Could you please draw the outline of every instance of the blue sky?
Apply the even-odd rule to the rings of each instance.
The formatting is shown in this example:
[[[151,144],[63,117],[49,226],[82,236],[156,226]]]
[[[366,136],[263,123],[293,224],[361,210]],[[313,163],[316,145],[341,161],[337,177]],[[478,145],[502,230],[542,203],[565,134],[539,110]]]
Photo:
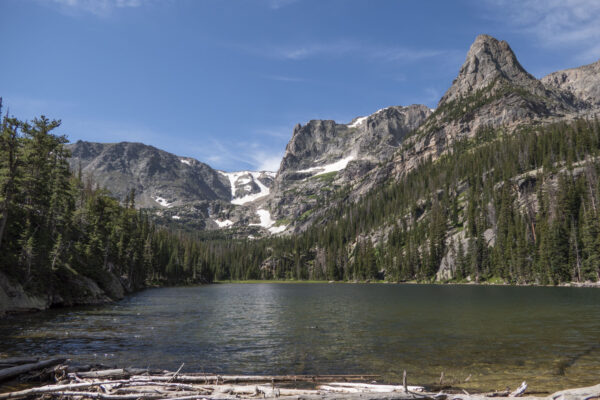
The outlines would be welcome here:
[[[387,106],[420,103],[433,107],[450,85],[476,35],[483,32],[508,41],[524,67],[535,76],[596,61],[600,56],[600,1],[581,0],[472,0],[441,1],[375,0],[0,0],[0,34],[3,55],[0,65],[0,93],[11,114],[26,120],[42,114],[64,121],[59,131],[70,139],[106,142],[140,141],[183,156],[194,157],[222,170],[276,169],[295,124],[315,119],[332,119],[344,123]]]

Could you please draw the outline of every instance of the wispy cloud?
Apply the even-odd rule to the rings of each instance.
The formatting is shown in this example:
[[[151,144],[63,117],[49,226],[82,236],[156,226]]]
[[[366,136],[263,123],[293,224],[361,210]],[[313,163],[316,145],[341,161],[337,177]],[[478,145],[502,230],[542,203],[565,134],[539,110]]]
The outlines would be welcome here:
[[[268,136],[274,138],[283,139],[287,141],[291,138],[292,130],[294,128],[287,126],[277,126],[279,127],[259,128],[254,130],[254,133],[263,136]]]
[[[283,146],[269,145],[257,141],[243,142],[233,142],[211,138],[213,139],[208,140],[208,144],[204,146],[196,148],[187,148],[187,151],[194,153],[189,155],[209,164],[215,168],[229,171],[246,169],[257,170],[277,171],[283,155]]]
[[[272,9],[276,10],[292,4],[297,2],[300,0],[267,0],[268,4],[268,6]]]
[[[196,136],[203,145],[194,145],[186,138],[192,135],[173,135],[173,132],[162,132],[149,127],[125,121],[108,121],[69,119],[61,129],[67,134],[70,141],[85,140],[96,142],[119,142],[124,141],[141,142],[175,154],[181,156],[192,157],[217,169],[230,171],[247,169],[277,171],[282,158],[285,145],[287,138],[282,137],[282,131],[268,129],[253,131],[253,135],[268,135],[273,137],[268,144],[259,140],[239,142],[234,140],[220,139],[215,139],[215,135],[207,133]]]
[[[110,15],[115,9],[136,8],[148,3],[151,0],[50,0],[43,3],[57,6],[60,11],[68,15],[74,15],[91,14],[100,17],[104,17]]]
[[[577,52],[577,61],[584,62],[594,61],[600,57],[600,6],[600,2],[596,0],[522,0],[518,1],[504,0],[487,0],[486,4],[493,9],[495,17],[504,21],[508,21],[513,28],[520,32],[534,35],[541,44],[549,48],[564,47],[570,47]]]
[[[424,49],[414,49],[398,46],[390,46],[379,44],[372,44],[355,41],[342,40],[343,41],[311,43],[299,45],[277,46],[268,50],[268,54],[280,58],[291,60],[301,60],[316,57],[345,57],[349,56],[353,57],[387,61],[412,62],[443,55],[450,52],[446,50]]]
[[[296,77],[280,75],[267,75],[263,77],[266,79],[284,82],[294,82],[299,83],[304,82],[308,82],[308,79]]]

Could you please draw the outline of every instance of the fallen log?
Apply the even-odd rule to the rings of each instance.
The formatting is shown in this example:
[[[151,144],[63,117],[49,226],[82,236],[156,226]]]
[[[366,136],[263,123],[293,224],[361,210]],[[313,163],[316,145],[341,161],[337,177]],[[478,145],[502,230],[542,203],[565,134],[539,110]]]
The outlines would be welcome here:
[[[212,382],[229,383],[239,383],[284,382],[319,382],[335,380],[339,378],[350,381],[367,380],[372,380],[379,377],[379,375],[281,375],[273,376],[251,375],[246,376],[240,375],[211,375],[187,374],[185,375],[179,375],[175,377],[171,376],[153,376],[135,375],[130,377],[134,380],[149,380],[166,382],[171,381],[186,383],[208,383]],[[82,373],[79,377],[85,377]]]
[[[69,396],[67,397],[74,396],[88,398],[93,399],[116,400],[135,400],[143,398],[144,399],[159,399],[163,397],[163,395],[158,393],[156,394],[149,394],[147,393],[142,396],[139,394],[129,394],[117,395],[107,394],[99,392],[89,392],[67,391],[60,392],[52,392],[47,394],[54,396],[62,397]],[[202,396],[196,395],[196,398],[200,398]]]
[[[0,358],[0,368],[6,368],[24,364],[28,364],[35,363],[39,361],[39,358],[35,357],[17,357],[13,358]]]
[[[526,382],[524,381],[523,381],[520,387],[510,394],[511,397],[518,397],[523,395],[523,394],[526,390],[528,386]]]
[[[150,372],[146,369],[134,368],[124,368],[119,369],[110,369],[94,371],[69,373],[68,377],[72,379],[76,377],[81,378],[108,378],[123,379],[128,378],[134,375],[144,374]]]
[[[110,385],[130,382],[126,380],[119,381],[100,381],[94,382],[74,383],[59,385],[49,385],[22,390],[20,391],[4,393],[0,393],[0,400],[4,400],[22,398],[37,394],[43,394],[64,391],[72,391],[76,389],[88,389],[92,387],[104,385]]]
[[[206,389],[212,389],[214,394],[218,393],[238,395],[258,395],[263,394],[267,397],[291,396],[310,395],[315,395],[319,394],[319,390],[309,389],[296,389],[284,388],[261,385],[245,385],[241,386],[237,385],[211,385],[203,387]]]
[[[53,359],[45,360],[33,363],[25,364],[7,368],[0,370],[0,382],[13,378],[31,371],[39,370],[45,368],[59,364],[63,363],[67,360],[64,358],[55,358]]]
[[[408,391],[421,392],[425,390],[425,388],[421,386],[407,386],[405,391],[405,386],[401,385],[394,385],[374,384],[362,383],[340,382],[332,382],[325,385],[336,387],[361,388],[367,391],[371,390],[376,391],[382,391],[395,392],[399,391],[403,392]]]

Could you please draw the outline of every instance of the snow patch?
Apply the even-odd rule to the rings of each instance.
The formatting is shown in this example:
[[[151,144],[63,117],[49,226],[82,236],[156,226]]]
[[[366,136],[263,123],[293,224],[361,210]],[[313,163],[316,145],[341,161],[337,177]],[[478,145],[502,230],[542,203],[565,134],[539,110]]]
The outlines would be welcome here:
[[[281,226],[273,227],[272,227],[268,229],[271,234],[275,234],[283,232],[288,227],[285,225],[279,225]]]
[[[364,117],[360,117],[356,119],[353,123],[346,125],[350,128],[355,128],[362,124],[363,123],[368,119],[368,116]]]
[[[260,226],[266,228],[268,228],[275,224],[275,221],[273,220],[272,219],[269,211],[264,209],[259,209],[255,212],[259,215],[260,219],[260,223],[256,224],[248,224],[251,226]]]
[[[227,219],[222,221],[220,220],[213,220],[220,228],[229,227],[233,225],[233,222],[230,220]]]
[[[191,161],[184,159],[180,159],[180,162],[185,164],[189,166],[191,166],[191,164],[192,166]]]
[[[286,225],[277,226],[277,227],[274,226],[276,222],[272,219],[269,211],[264,209],[259,209],[255,212],[260,216],[260,223],[256,224],[249,224],[249,226],[260,226],[267,229],[272,234],[280,233],[284,231],[287,227]]]
[[[155,197],[152,198],[157,202],[157,203],[163,207],[171,208],[173,206],[172,203],[170,203],[165,199],[159,196]]]
[[[176,215],[172,216],[172,219],[176,220],[180,220],[182,218],[180,217],[181,216]]]
[[[350,128],[355,128],[359,126],[364,123],[367,119],[381,112],[386,110],[391,107],[387,107],[378,110],[372,114],[371,115],[357,118],[353,123],[346,125]]]
[[[318,172],[312,176],[316,176],[345,169],[349,162],[356,158],[352,155],[337,161],[333,163],[321,166],[313,167],[307,169],[296,171],[302,173],[309,173],[313,172],[318,171]]]
[[[237,205],[242,205],[256,200],[263,197],[267,196],[270,192],[269,188],[262,183],[259,178],[264,172],[245,171],[233,172],[227,172],[219,171],[222,175],[227,176],[230,182],[231,190],[231,196],[232,198],[231,203]],[[245,185],[253,181],[260,188],[260,192],[252,194],[248,194],[244,196],[236,198],[235,191],[236,193],[236,183],[240,185]],[[246,175],[250,175],[251,179],[247,177],[239,179]],[[243,189],[247,191],[250,190],[245,187]]]

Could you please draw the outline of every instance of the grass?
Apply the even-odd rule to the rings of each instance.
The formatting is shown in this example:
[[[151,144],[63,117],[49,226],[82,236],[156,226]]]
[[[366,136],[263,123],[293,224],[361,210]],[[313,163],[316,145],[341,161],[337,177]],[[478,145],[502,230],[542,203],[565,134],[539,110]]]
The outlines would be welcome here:
[[[316,175],[310,178],[311,179],[320,180],[318,181],[329,183],[333,182],[337,175],[337,171],[332,171],[332,172]]]
[[[299,221],[303,221],[309,218],[312,213],[314,213],[314,209],[310,209],[306,211],[298,218]]]
[[[286,226],[291,224],[291,220],[286,218],[282,218],[284,219],[279,219],[275,224],[275,226],[279,226],[286,225]]]

